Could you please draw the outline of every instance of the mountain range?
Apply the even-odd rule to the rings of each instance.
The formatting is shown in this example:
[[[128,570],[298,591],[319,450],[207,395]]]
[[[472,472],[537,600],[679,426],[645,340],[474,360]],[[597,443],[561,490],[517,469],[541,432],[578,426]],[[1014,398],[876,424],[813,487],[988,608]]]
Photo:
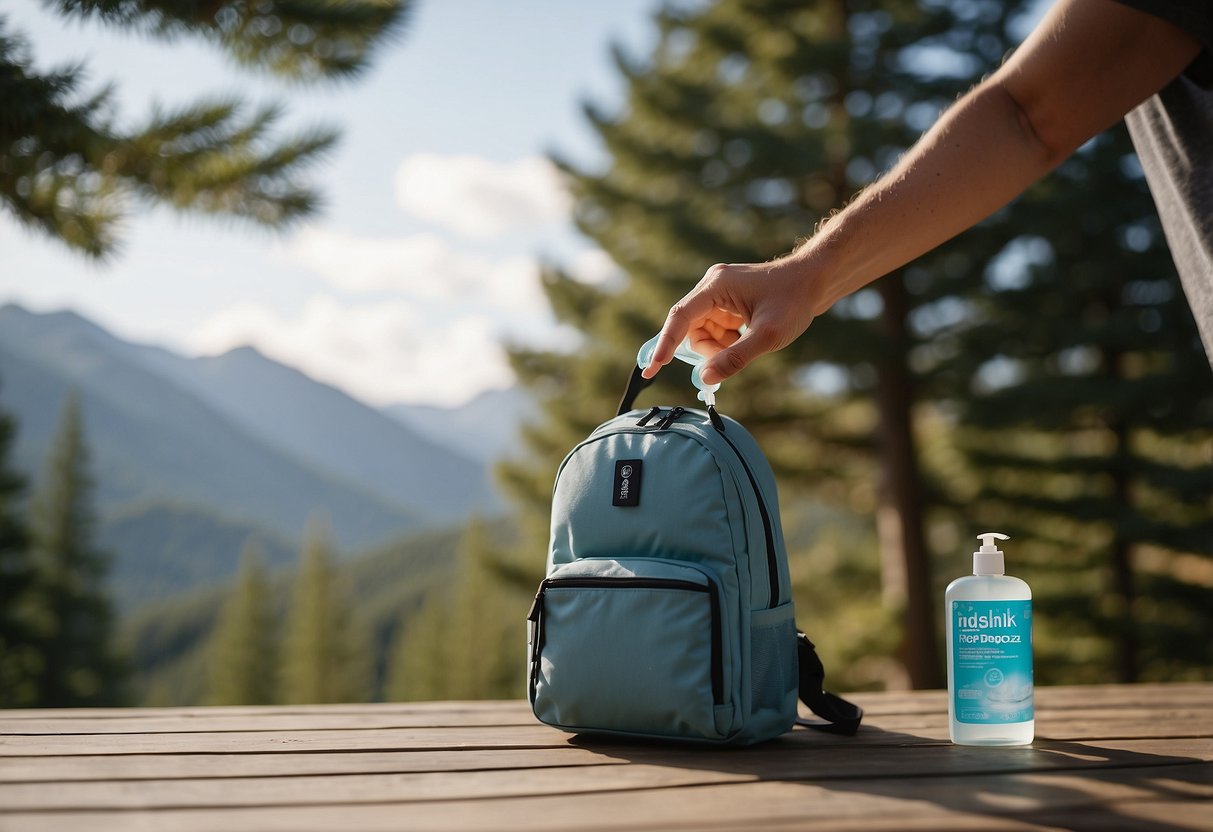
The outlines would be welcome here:
[[[365,549],[421,530],[458,524],[471,514],[493,515],[502,509],[489,475],[490,460],[510,441],[527,407],[480,401],[444,413],[428,407],[379,410],[245,346],[215,357],[188,357],[163,348],[126,342],[74,312],[33,313],[17,305],[0,306],[0,407],[18,420],[15,465],[34,476],[43,466],[69,394],[81,403],[101,541],[114,555],[112,580],[120,605],[127,606],[204,583],[222,581],[234,574],[243,540],[256,533],[271,567],[291,558],[309,518],[322,513],[337,545],[346,552]],[[477,427],[490,411],[495,416],[487,431]],[[517,403],[522,395],[510,390],[502,395]]]
[[[385,407],[383,411],[434,443],[454,449],[486,464],[517,455],[518,426],[537,417],[538,411],[533,401],[516,387],[504,390],[490,390],[482,393],[461,407],[452,408],[420,404],[402,404]]]

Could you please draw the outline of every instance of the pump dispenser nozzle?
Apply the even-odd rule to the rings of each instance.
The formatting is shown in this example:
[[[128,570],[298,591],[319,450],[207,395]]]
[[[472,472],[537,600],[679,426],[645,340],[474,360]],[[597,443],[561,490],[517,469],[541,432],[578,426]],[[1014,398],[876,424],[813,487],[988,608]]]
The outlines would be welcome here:
[[[995,532],[988,532],[977,535],[978,539],[982,540],[982,545],[979,550],[973,553],[973,574],[978,575],[1005,575],[1005,568],[1004,553],[999,549],[994,541],[1010,539],[1008,535]]]

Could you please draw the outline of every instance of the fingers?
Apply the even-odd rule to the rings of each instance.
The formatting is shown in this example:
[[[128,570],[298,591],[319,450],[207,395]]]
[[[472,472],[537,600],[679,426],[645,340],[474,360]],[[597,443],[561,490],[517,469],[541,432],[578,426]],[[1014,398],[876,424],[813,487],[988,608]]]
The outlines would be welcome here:
[[[642,378],[653,378],[662,367],[673,359],[675,350],[682,339],[674,337],[669,330],[670,325],[668,319],[659,335],[653,355],[647,367],[642,370]]]
[[[714,304],[704,289],[703,282],[670,309],[659,336],[652,359],[642,373],[644,378],[652,378],[663,366],[671,361],[678,346],[687,335],[694,323],[710,313]]]
[[[740,323],[726,325],[712,319],[708,319],[691,328],[688,335],[692,349],[699,354],[709,358],[736,342],[740,336],[739,328]]]
[[[672,360],[679,345],[689,336],[692,349],[709,360],[703,365],[702,380],[713,385],[735,374],[759,356],[785,347],[802,334],[812,321],[811,305],[805,302],[806,286],[811,286],[802,274],[781,261],[767,264],[717,264],[709,268],[696,287],[671,308],[659,336],[652,360],[642,375],[651,379],[660,368]],[[740,331],[744,324],[747,328],[743,335]]]
[[[703,381],[708,384],[718,383],[735,374],[756,358],[775,349],[776,343],[764,327],[752,326],[729,347],[721,350],[706,363],[702,372]]]

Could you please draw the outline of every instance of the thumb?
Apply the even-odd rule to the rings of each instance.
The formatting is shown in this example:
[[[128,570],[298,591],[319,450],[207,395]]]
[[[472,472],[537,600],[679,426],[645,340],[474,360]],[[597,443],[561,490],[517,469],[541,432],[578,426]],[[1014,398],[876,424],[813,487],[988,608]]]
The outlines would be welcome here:
[[[715,384],[737,373],[755,359],[772,350],[770,340],[760,328],[751,326],[733,345],[720,351],[706,363],[702,372],[703,381],[708,384]]]

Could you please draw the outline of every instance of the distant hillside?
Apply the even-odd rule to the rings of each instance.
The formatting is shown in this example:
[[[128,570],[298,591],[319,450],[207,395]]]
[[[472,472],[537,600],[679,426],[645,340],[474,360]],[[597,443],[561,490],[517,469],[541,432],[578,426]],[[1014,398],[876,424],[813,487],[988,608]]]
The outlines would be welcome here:
[[[122,624],[122,640],[137,671],[140,700],[154,704],[196,704],[203,700],[206,681],[206,647],[219,610],[229,586],[204,589],[167,598],[139,609]],[[461,529],[423,533],[388,544],[340,565],[358,602],[358,610],[370,627],[381,663],[400,622],[418,610],[428,594],[448,586],[454,574]],[[294,568],[279,568],[273,575],[273,605],[282,621],[287,607]],[[515,538],[511,527],[506,521],[493,524],[494,537],[506,545]]]
[[[98,507],[104,516],[137,503],[166,499],[205,506],[290,538],[300,533],[311,513],[320,508],[328,513],[336,539],[349,548],[365,547],[422,526],[423,516],[372,491],[350,483],[261,441],[194,395],[133,359],[127,345],[72,312],[36,315],[14,306],[0,307],[0,405],[18,418],[17,461],[30,471],[40,470],[69,390],[80,394],[88,443],[93,455]]]
[[[486,391],[464,405],[453,408],[424,405],[397,404],[384,408],[384,412],[439,445],[458,450],[486,464],[520,454],[519,432],[522,424],[535,416],[537,409],[532,399],[519,387],[509,389]]]
[[[299,554],[295,541],[249,523],[224,517],[195,506],[154,502],[118,510],[107,516],[100,526],[99,537],[102,547],[116,556],[109,578],[112,595],[120,613],[153,599],[227,582],[237,570],[242,549],[251,536],[261,543],[265,565],[271,569],[291,565]]]
[[[261,441],[325,471],[330,472],[407,508],[435,524],[464,518],[471,512],[496,508],[485,465],[470,458],[472,448],[461,448],[462,442],[434,443],[400,422],[330,386],[313,380],[302,372],[269,359],[251,347],[238,348],[216,357],[189,358],[158,348],[132,345],[129,352],[136,360],[193,393]]]

